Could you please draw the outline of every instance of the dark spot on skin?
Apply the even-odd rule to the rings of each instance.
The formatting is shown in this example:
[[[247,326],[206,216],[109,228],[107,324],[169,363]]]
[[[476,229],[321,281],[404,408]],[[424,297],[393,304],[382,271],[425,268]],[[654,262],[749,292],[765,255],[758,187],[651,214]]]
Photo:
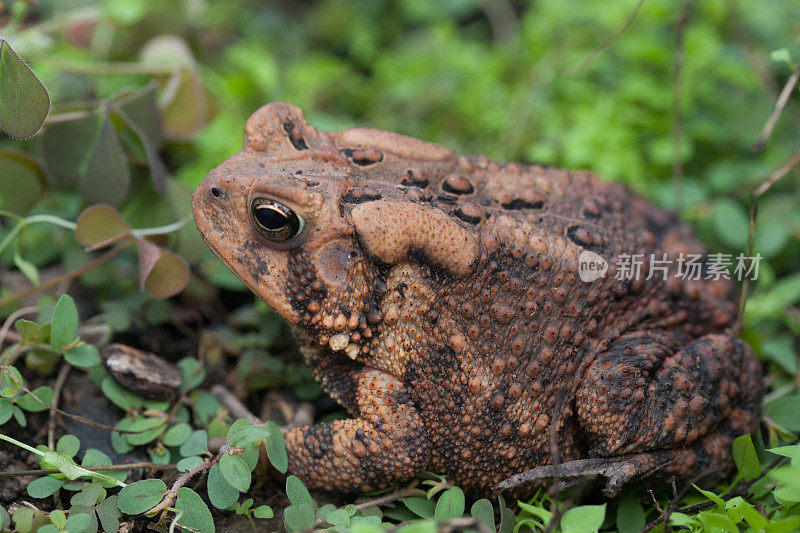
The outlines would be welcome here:
[[[465,204],[455,209],[453,213],[454,215],[463,221],[470,224],[477,224],[483,220],[485,216],[485,212],[483,208],[476,204]]]
[[[466,177],[459,175],[450,175],[442,183],[442,188],[444,191],[459,195],[471,194],[475,190],[472,184]]]
[[[328,425],[319,425],[319,433],[317,438],[312,438],[313,436],[312,427],[310,427],[303,432],[305,442],[313,442],[317,446],[313,446],[310,450],[312,456],[317,459],[321,459],[326,456],[331,449],[333,444],[333,429]]]
[[[309,148],[305,140],[300,133],[296,128],[294,123],[290,122],[284,122],[283,127],[288,136],[289,139],[295,149],[300,150],[305,150],[309,149]]]
[[[344,149],[340,151],[355,164],[359,166],[368,166],[379,162],[383,160],[383,154],[380,150],[373,148],[367,149]]]
[[[511,201],[506,203],[501,204],[502,208],[509,210],[532,209],[538,209],[543,207],[544,203],[543,199],[530,202],[524,200],[520,198],[516,198]]]
[[[341,199],[341,203],[358,204],[370,201],[378,200],[382,198],[382,194],[378,190],[371,187],[367,187],[363,188],[355,188],[348,191]]]
[[[265,168],[265,163],[261,162],[259,162],[258,165],[261,168]]]
[[[437,196],[437,199],[441,202],[445,204],[450,204],[450,205],[454,204],[458,201],[457,197],[453,196],[454,195],[446,194],[442,193]]]
[[[402,185],[407,186],[415,186],[420,188],[424,188],[428,186],[429,182],[424,172],[416,170],[408,169],[404,173],[401,182]]]
[[[584,229],[577,225],[572,225],[567,228],[567,237],[576,244],[583,247],[585,249],[596,252],[604,251],[604,246],[595,242],[595,241],[589,239],[589,233]]]

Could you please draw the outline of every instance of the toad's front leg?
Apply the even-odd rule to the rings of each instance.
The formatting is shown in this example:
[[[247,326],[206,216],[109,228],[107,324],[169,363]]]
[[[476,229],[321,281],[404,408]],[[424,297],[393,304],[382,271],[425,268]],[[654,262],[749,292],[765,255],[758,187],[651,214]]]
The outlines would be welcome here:
[[[354,418],[293,429],[285,435],[289,460],[289,472],[298,476],[310,489],[351,492],[357,490],[366,491],[378,489],[414,476],[427,465],[429,450],[426,432],[418,412],[402,384],[393,376],[376,370],[360,369],[349,376],[355,385],[349,406]]]

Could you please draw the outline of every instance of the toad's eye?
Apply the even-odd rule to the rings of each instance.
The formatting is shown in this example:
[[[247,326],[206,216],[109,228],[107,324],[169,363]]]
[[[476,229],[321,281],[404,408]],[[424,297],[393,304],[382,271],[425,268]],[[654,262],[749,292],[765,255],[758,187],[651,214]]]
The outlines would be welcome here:
[[[286,242],[300,235],[303,231],[305,227],[305,221],[292,210],[288,207],[276,201],[268,199],[255,199],[251,205],[251,213],[256,226],[262,235],[270,240],[278,242]]]

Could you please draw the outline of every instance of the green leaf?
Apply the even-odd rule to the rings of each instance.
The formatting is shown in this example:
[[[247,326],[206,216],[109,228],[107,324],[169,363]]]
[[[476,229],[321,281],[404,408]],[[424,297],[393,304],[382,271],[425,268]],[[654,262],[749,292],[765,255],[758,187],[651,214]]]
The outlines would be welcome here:
[[[83,344],[67,351],[64,355],[65,360],[74,367],[81,368],[90,368],[94,366],[99,365],[102,361],[100,354],[97,348],[90,344]]]
[[[294,506],[298,506],[305,504],[311,508],[312,512],[315,510],[316,506],[313,499],[305,486],[299,478],[293,475],[287,477],[286,488],[287,497]]]
[[[71,533],[84,533],[90,526],[93,520],[91,516],[83,513],[75,514],[70,513],[70,515],[67,519],[64,526],[65,530]]]
[[[180,447],[179,450],[180,454],[185,457],[195,455],[201,455],[207,451],[207,434],[205,430],[195,430],[190,436]]]
[[[95,508],[98,517],[103,530],[107,533],[116,533],[119,529],[119,522],[121,515],[117,505],[117,495],[113,495],[98,504]]]
[[[205,372],[197,359],[189,357],[181,360],[175,365],[181,369],[182,379],[181,391],[194,389],[201,384],[205,378]]]
[[[120,511],[126,514],[133,515],[142,514],[156,505],[161,501],[167,489],[166,484],[159,479],[147,479],[132,483],[123,488],[118,495],[117,505]]]
[[[228,483],[222,475],[219,464],[215,464],[210,468],[207,483],[207,488],[209,499],[213,506],[219,509],[226,509],[235,503],[239,496],[239,491]]]
[[[106,376],[101,382],[101,390],[106,397],[113,403],[122,409],[127,410],[141,407],[144,402],[144,398],[139,395],[120,385],[110,376]],[[119,428],[123,430],[128,428]]]
[[[462,517],[465,509],[465,499],[463,491],[458,487],[452,487],[440,495],[435,510],[435,518],[436,522],[444,521]]]
[[[53,310],[53,314],[51,330],[50,345],[53,351],[59,351],[65,346],[73,341],[76,337],[78,324],[78,314],[77,309],[73,300],[69,295],[64,294],[58,300]]]
[[[204,463],[204,459],[200,457],[196,456],[191,456],[182,459],[176,464],[176,468],[177,468],[179,472],[187,472],[192,469]]]
[[[163,435],[162,439],[163,445],[172,447],[179,446],[186,442],[192,434],[192,430],[190,425],[186,423],[181,423],[174,425]]]
[[[75,436],[71,434],[66,434],[57,441],[56,447],[56,451],[73,458],[78,452],[80,448],[80,440]]]
[[[561,526],[564,531],[585,532],[595,532],[599,530],[603,523],[605,516],[606,504],[600,505],[587,505],[574,507],[566,511],[561,519]]]
[[[104,497],[106,492],[102,486],[98,483],[86,483],[79,493],[74,494],[70,500],[71,505],[82,505],[87,507],[91,507]]]
[[[0,40],[0,128],[14,138],[23,139],[32,137],[41,127],[49,112],[50,99],[46,89],[29,67],[25,63],[11,48],[5,40]]]
[[[749,222],[747,213],[744,208],[740,203],[733,200],[723,198],[716,201],[710,219],[718,236],[727,244],[738,249],[743,249],[747,243]]]
[[[285,527],[288,532],[303,532],[313,529],[316,519],[313,505],[307,503],[303,503],[298,505],[291,505],[284,510],[284,523]]]
[[[87,473],[84,469],[76,465],[74,461],[71,457],[52,451],[48,451],[43,454],[40,459],[43,464],[50,465],[49,467],[58,469],[69,479],[73,480]]]
[[[237,447],[242,447],[267,439],[270,435],[270,430],[265,427],[254,425],[248,425],[245,427],[238,428],[234,431],[229,431],[226,441],[229,445]]]
[[[59,509],[54,509],[50,514],[50,518],[51,522],[59,528],[63,529],[66,523],[66,519],[67,519],[66,515],[63,510]]]
[[[11,519],[5,507],[0,506],[0,530],[5,528],[9,528],[11,523]]]
[[[52,402],[53,396],[53,391],[51,387],[47,386],[41,386],[26,394],[16,401],[17,406],[29,412],[39,412],[47,410]]]
[[[724,500],[714,493],[714,492],[702,489],[693,484],[693,487],[700,492],[710,500],[717,504],[718,506],[723,507],[725,503]]]
[[[15,250],[13,257],[13,261],[18,270],[35,286],[40,285],[40,278],[38,270],[34,264],[21,257],[19,250]]]
[[[192,490],[186,487],[180,487],[177,492],[177,499],[174,507],[183,513],[178,520],[178,524],[196,529],[204,533],[214,533],[215,529],[214,522],[210,511],[199,495]]]
[[[29,154],[22,152],[6,150],[0,150],[0,209],[4,209],[19,215],[25,215],[42,197],[47,188],[47,181],[44,170],[40,161]]]
[[[403,504],[411,511],[419,517],[427,519],[433,519],[435,515],[436,502],[423,497],[408,497],[402,499]]]
[[[135,446],[149,443],[156,439],[159,435],[165,431],[166,427],[166,420],[158,417],[141,417],[132,423],[127,431],[132,431],[136,433],[129,433],[125,434],[125,438],[130,444]]]
[[[4,398],[0,398],[0,425],[5,424],[11,417],[13,413],[13,404],[11,400]]]
[[[87,247],[94,246],[106,243],[119,235],[130,233],[130,228],[117,210],[113,207],[109,205],[100,204],[90,206],[81,213],[76,222],[75,235],[78,242]]]
[[[767,414],[779,425],[790,431],[800,431],[800,396],[784,396],[771,400],[764,405],[764,412]]]
[[[267,505],[262,505],[257,507],[253,510],[253,514],[256,518],[265,519],[270,519],[274,517],[274,513],[272,508]]]
[[[64,485],[65,480],[55,478],[51,476],[45,476],[33,480],[27,487],[27,491],[30,496],[34,498],[47,498],[53,494]]]
[[[486,499],[480,499],[472,504],[470,511],[471,516],[486,525],[490,531],[495,531],[496,527],[493,507],[490,501]]]
[[[247,492],[250,486],[251,480],[251,471],[242,459],[237,455],[224,454],[219,461],[221,472],[226,481],[232,486],[241,492]]]
[[[282,433],[276,423],[269,420],[266,424],[266,428],[270,431],[270,435],[267,439],[266,444],[267,455],[270,462],[279,472],[284,473],[288,470],[288,458],[285,441]]]
[[[85,468],[100,466],[109,466],[113,463],[106,454],[99,450],[92,448],[86,450],[80,465]],[[100,483],[104,488],[108,488],[119,485],[113,481],[123,482],[126,480],[127,472],[123,470],[110,470],[103,473],[112,480],[102,479],[95,477],[95,482]]]
[[[92,204],[105,203],[117,205],[124,199],[130,183],[129,166],[120,144],[117,134],[107,116],[102,116],[100,127],[88,154],[82,172],[78,177],[78,187],[85,201]]]
[[[740,478],[749,479],[756,477],[761,473],[761,469],[757,454],[751,435],[747,434],[736,438],[733,443],[733,456]]]
[[[641,530],[645,525],[645,512],[643,506],[635,500],[632,496],[628,495],[621,499],[617,508],[616,525],[619,533],[635,533]]]

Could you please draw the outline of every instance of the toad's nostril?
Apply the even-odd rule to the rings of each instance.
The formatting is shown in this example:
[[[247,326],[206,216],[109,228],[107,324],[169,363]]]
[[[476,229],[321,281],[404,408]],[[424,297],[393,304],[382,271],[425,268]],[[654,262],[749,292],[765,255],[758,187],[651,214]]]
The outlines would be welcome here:
[[[210,192],[213,197],[218,198],[221,196],[221,190],[217,187],[211,187]]]

